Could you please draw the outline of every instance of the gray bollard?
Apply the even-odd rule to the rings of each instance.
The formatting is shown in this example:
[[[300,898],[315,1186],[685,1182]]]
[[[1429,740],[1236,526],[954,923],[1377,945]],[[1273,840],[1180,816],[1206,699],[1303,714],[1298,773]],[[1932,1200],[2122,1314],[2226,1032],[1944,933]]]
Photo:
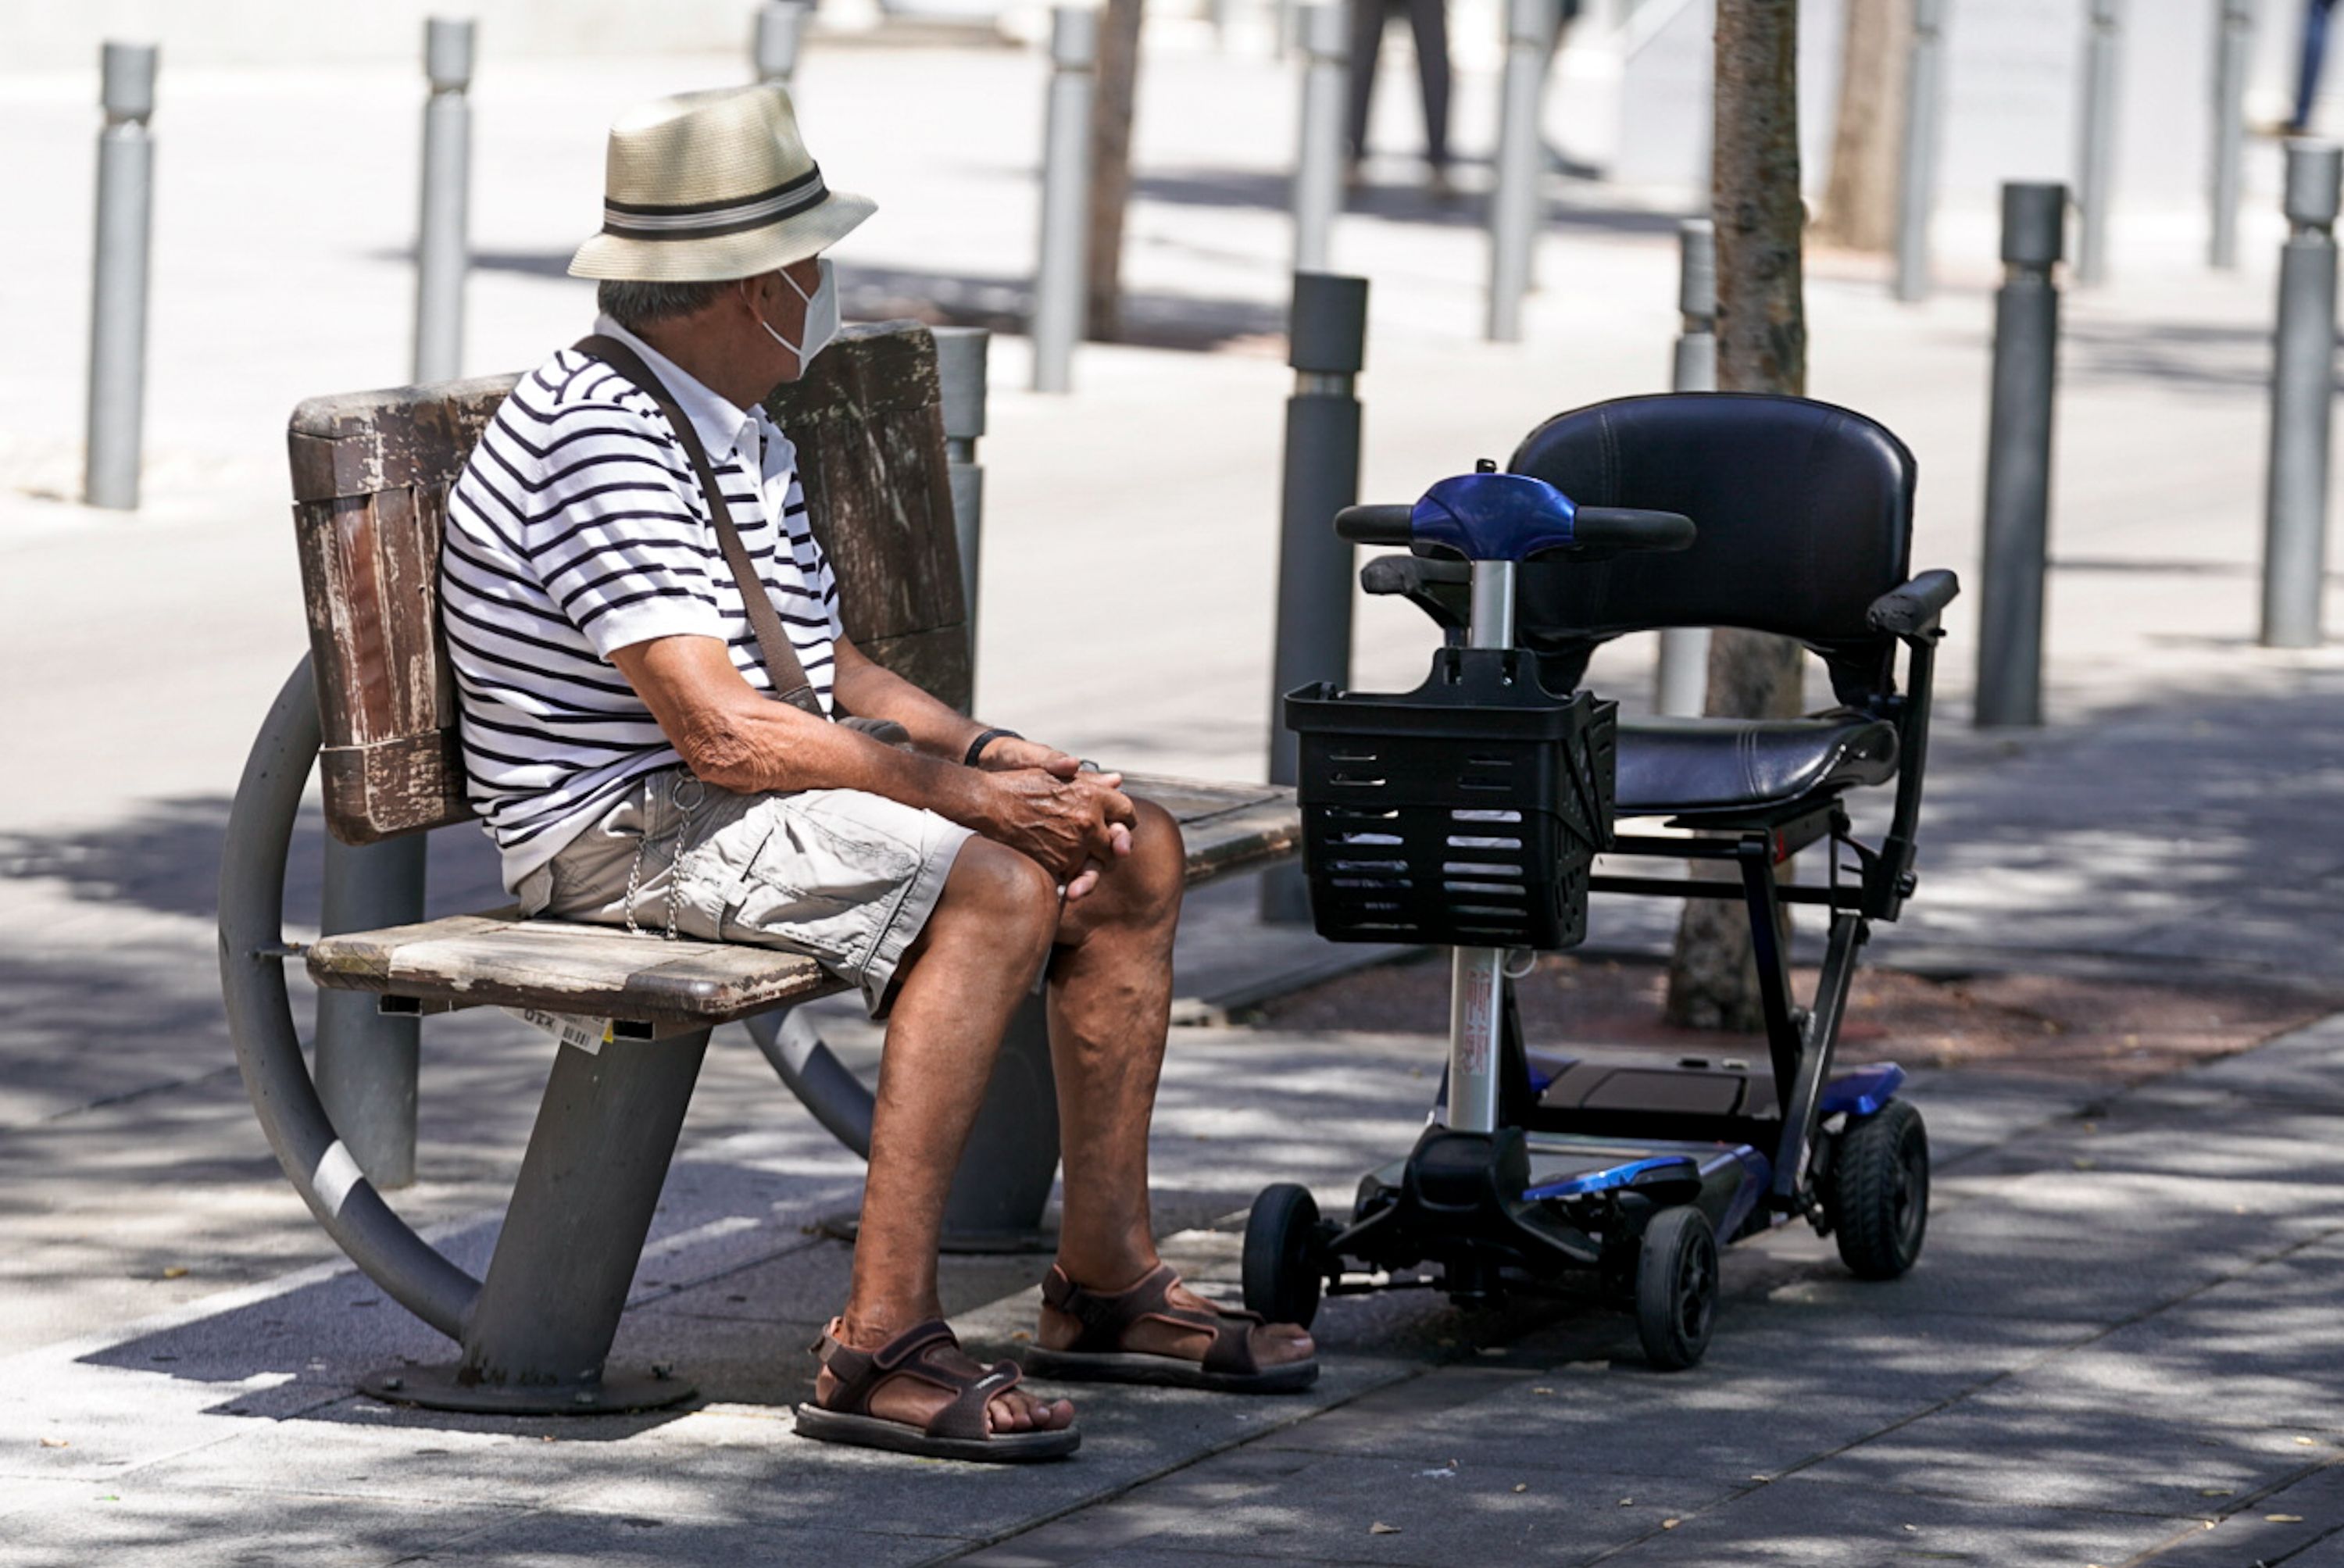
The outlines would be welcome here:
[[[2059,184],[2006,184],[2003,187],[2001,256],[2007,271],[1996,297],[1987,461],[1977,682],[1974,721],[1978,726],[2041,724],[2041,667],[2059,299],[2053,269],[2062,257],[2067,189]]]
[[[757,82],[789,88],[799,56],[804,30],[813,8],[803,0],[766,0],[755,15],[750,55]]]
[[[404,1188],[415,1180],[419,1017],[379,1013],[372,994],[321,989],[317,995],[313,1075],[321,1102],[338,1136],[363,1173],[379,1189]],[[326,936],[418,923],[424,917],[427,835],[416,834],[362,846],[346,845],[329,835],[326,838],[319,931]]]
[[[1341,206],[1344,102],[1349,66],[1349,12],[1344,3],[1306,5],[1299,11],[1300,39],[1305,56],[1300,120],[1293,188],[1295,228],[1293,269],[1298,273],[1324,273],[1331,267],[1332,232]]]
[[[1902,302],[1921,302],[1930,292],[1929,227],[1934,207],[1942,93],[1942,37],[1945,0],[1913,0],[1913,26],[1907,58],[1907,86],[1899,183],[1894,285],[1894,297]]]
[[[940,327],[932,329],[935,342],[947,461],[965,601],[973,696],[978,623],[984,473],[976,455],[976,442],[985,433],[989,332],[980,328]]]
[[[2121,25],[2120,0],[2090,0],[2086,41],[2076,189],[2079,216],[2075,276],[2078,285],[2096,287],[2106,281],[2107,227],[2111,199],[2117,110]]]
[[[2332,143],[2299,139],[2287,143],[2284,207],[2292,230],[2282,249],[2273,376],[2260,641],[2265,647],[2315,647],[2321,642],[2338,308],[2338,252],[2332,228],[2338,216],[2344,154]]]
[[[469,201],[470,106],[467,96],[474,57],[474,25],[470,20],[433,17],[427,22],[425,64],[429,93],[425,110],[419,229],[417,288],[412,369],[417,384],[451,379],[461,374],[465,284],[469,263],[468,214]]]
[[[1508,0],[1506,60],[1503,76],[1495,192],[1490,206],[1490,263],[1485,332],[1490,341],[1517,342],[1522,339],[1522,300],[1531,288],[1546,149],[1540,129],[1540,112],[1549,56],[1560,21],[1559,0]]]
[[[153,150],[148,121],[153,109],[158,50],[155,45],[107,42],[103,46],[101,101],[105,118],[99,139],[86,440],[85,499],[91,506],[132,511],[139,504]]]
[[[1677,392],[1708,392],[1716,390],[1716,247],[1713,223],[1707,219],[1688,219],[1680,224],[1680,305],[1682,326],[1673,354],[1672,389]],[[1664,716],[1700,716],[1705,711],[1710,631],[1705,627],[1671,627],[1661,630],[1653,711]]]
[[[1298,273],[1295,277],[1289,326],[1289,363],[1296,372],[1295,389],[1287,406],[1268,772],[1272,783],[1290,785],[1298,780],[1298,744],[1278,713],[1284,693],[1313,681],[1349,683],[1354,591],[1354,550],[1331,530],[1334,514],[1358,501],[1361,416],[1354,381],[1364,362],[1369,280],[1324,273]],[[1309,918],[1307,886],[1298,865],[1274,867],[1263,876],[1259,908],[1266,922],[1304,922]]]
[[[1043,174],[1042,221],[1031,329],[1034,350],[1032,390],[1061,394],[1070,389],[1072,352],[1082,333],[1086,288],[1091,123],[1097,52],[1097,12],[1086,6],[1060,5],[1054,8],[1051,44],[1053,69],[1049,90]]]
[[[2254,0],[2220,0],[2213,100],[2214,137],[2209,184],[2210,216],[2208,265],[2218,269],[2233,269],[2238,264],[2238,222],[2244,145],[2244,102],[2250,60]]]

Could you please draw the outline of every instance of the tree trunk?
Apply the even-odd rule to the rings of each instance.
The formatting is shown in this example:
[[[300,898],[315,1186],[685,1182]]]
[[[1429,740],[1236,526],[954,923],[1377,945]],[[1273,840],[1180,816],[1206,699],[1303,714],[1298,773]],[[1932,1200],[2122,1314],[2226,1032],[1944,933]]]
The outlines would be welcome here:
[[[1839,96],[1826,188],[1814,228],[1819,242],[1857,250],[1884,252],[1894,248],[1907,86],[1913,0],[1847,0],[1844,28]]]
[[[1713,173],[1718,286],[1718,379],[1720,389],[1803,394],[1806,359],[1796,86],[1796,0],[1718,0],[1716,12]],[[1683,912],[1671,967],[1666,1011],[1671,1021],[1691,1027],[1750,1030],[1763,1027],[1745,907],[1740,901],[1692,900]],[[1721,628],[1712,638],[1706,713],[1721,717],[1793,716],[1801,706],[1801,649],[1789,639]]]
[[[1106,0],[1101,22],[1091,133],[1090,226],[1086,289],[1086,335],[1094,340],[1114,341],[1122,336],[1120,268],[1126,216],[1131,184],[1130,150],[1145,0]]]

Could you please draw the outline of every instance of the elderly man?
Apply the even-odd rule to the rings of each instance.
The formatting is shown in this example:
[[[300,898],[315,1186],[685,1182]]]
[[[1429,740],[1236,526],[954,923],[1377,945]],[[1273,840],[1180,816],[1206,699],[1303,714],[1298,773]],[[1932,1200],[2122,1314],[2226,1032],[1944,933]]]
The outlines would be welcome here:
[[[687,94],[631,111],[610,135],[604,225],[570,269],[600,281],[596,332],[524,379],[500,410],[451,495],[442,563],[443,604],[471,788],[524,911],[662,934],[767,945],[806,954],[859,989],[888,1027],[850,1296],[816,1348],[823,1365],[797,1427],[805,1436],[969,1460],[1048,1459],[1076,1446],[1072,1406],[1017,1389],[1019,1368],[974,1362],[940,1320],[935,1257],[945,1193],[1013,1009],[1045,976],[1066,1174],[1061,1238],[1027,1369],[1041,1375],[1259,1391],[1300,1387],[1317,1374],[1308,1335],[1216,1307],[1183,1288],[1153,1248],[1146,1147],[1165,1037],[1184,856],[1175,823],[1063,752],[965,717],[866,659],[841,631],[833,573],[812,531],[790,441],[760,405],[776,385],[799,379],[838,326],[827,248],[873,212],[870,201],[826,188],[778,88]]]

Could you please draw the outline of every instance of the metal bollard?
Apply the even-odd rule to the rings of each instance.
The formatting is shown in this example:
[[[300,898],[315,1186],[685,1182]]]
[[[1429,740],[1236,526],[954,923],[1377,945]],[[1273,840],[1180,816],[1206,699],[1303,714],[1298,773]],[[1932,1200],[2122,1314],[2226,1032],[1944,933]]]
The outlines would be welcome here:
[[[756,79],[762,84],[790,87],[799,56],[804,29],[813,8],[803,0],[767,0],[757,12],[753,26],[751,54]]]
[[[2112,185],[2121,34],[2120,0],[2090,0],[2076,193],[2079,216],[2075,276],[2078,285],[2096,287],[2106,281],[2107,225]]]
[[[2042,723],[2041,667],[2059,299],[2052,270],[2062,257],[2067,189],[2059,184],[2006,184],[2003,187],[2001,256],[2007,272],[1996,297],[1987,463],[1977,683],[1974,722],[1978,725],[2038,725]]]
[[[99,140],[86,417],[84,497],[91,506],[130,511],[139,504],[153,154],[148,121],[153,109],[158,51],[155,45],[106,42],[102,48],[102,99],[105,119]]]
[[[1942,35],[1945,0],[1913,0],[1914,24],[1908,52],[1907,88],[1899,182],[1894,296],[1901,302],[1921,302],[1930,292],[1929,225],[1933,212],[1942,93]]]
[[[2209,187],[2211,211],[2208,253],[2209,266],[2218,269],[2233,269],[2238,265],[2237,242],[2244,140],[2244,101],[2250,60],[2254,0],[2220,0],[2214,87],[2214,139]]]
[[[1349,682],[1354,590],[1354,548],[1334,535],[1333,514],[1358,500],[1361,415],[1354,381],[1364,362],[1369,285],[1367,278],[1319,273],[1297,273],[1289,320],[1289,362],[1297,376],[1287,408],[1268,769],[1271,783],[1292,785],[1298,779],[1298,743],[1280,721],[1277,707],[1286,692],[1314,681]],[[1263,875],[1259,909],[1266,922],[1304,922],[1309,918],[1307,886],[1299,866],[1286,864]]]
[[[1344,102],[1349,66],[1349,5],[1334,3],[1306,5],[1300,8],[1300,35],[1305,56],[1300,122],[1293,193],[1295,228],[1293,269],[1298,273],[1324,273],[1331,267],[1331,236],[1341,204]]]
[[[1688,219],[1680,224],[1680,305],[1682,326],[1673,356],[1672,390],[1678,392],[1707,392],[1716,390],[1716,257],[1714,226],[1709,219]],[[1705,627],[1671,627],[1661,630],[1653,711],[1664,716],[1700,716],[1705,711],[1710,631]]]
[[[413,350],[413,379],[418,384],[452,379],[461,373],[465,283],[469,262],[468,220],[470,137],[469,88],[474,56],[474,25],[470,20],[433,17],[427,22],[425,64],[430,91],[425,109],[418,253],[417,296]]]
[[[379,1189],[405,1187],[415,1181],[419,1018],[380,1013],[371,994],[322,989],[317,994],[313,1075],[322,1104],[335,1130],[367,1178]],[[326,936],[412,924],[424,916],[427,835],[416,834],[360,847],[327,836],[319,930]]]
[[[1531,286],[1546,149],[1540,130],[1540,111],[1548,58],[1560,21],[1559,0],[1509,0],[1507,48],[1494,196],[1490,205],[1490,265],[1485,334],[1491,341],[1518,342],[1522,337],[1522,301]]]
[[[1086,286],[1091,121],[1097,52],[1098,12],[1085,6],[1061,5],[1054,8],[1051,44],[1053,72],[1049,91],[1043,176],[1042,222],[1031,330],[1034,349],[1032,390],[1059,394],[1069,390],[1072,352],[1082,333]]]
[[[948,470],[965,610],[973,697],[978,622],[984,472],[976,455],[976,441],[985,433],[989,331],[975,328],[939,327],[932,329],[935,342]]]
[[[2265,647],[2314,647],[2321,642],[2338,305],[2338,252],[2332,227],[2338,217],[2344,155],[2335,144],[2299,139],[2287,143],[2284,207],[2292,230],[2282,249],[2273,376],[2260,641]]]

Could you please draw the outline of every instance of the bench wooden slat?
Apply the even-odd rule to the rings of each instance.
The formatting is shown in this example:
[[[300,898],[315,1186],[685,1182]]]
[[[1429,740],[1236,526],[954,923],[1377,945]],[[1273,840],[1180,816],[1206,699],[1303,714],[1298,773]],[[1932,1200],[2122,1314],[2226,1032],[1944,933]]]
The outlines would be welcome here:
[[[811,959],[774,950],[731,944],[666,940],[658,935],[495,914],[466,916],[320,939],[306,954],[310,975],[320,986],[389,994],[431,1003],[511,1007],[676,1027],[713,1026],[839,988]],[[1299,814],[1289,789],[1131,775],[1130,792],[1160,804],[1182,823],[1191,885],[1287,854],[1299,837]]]

